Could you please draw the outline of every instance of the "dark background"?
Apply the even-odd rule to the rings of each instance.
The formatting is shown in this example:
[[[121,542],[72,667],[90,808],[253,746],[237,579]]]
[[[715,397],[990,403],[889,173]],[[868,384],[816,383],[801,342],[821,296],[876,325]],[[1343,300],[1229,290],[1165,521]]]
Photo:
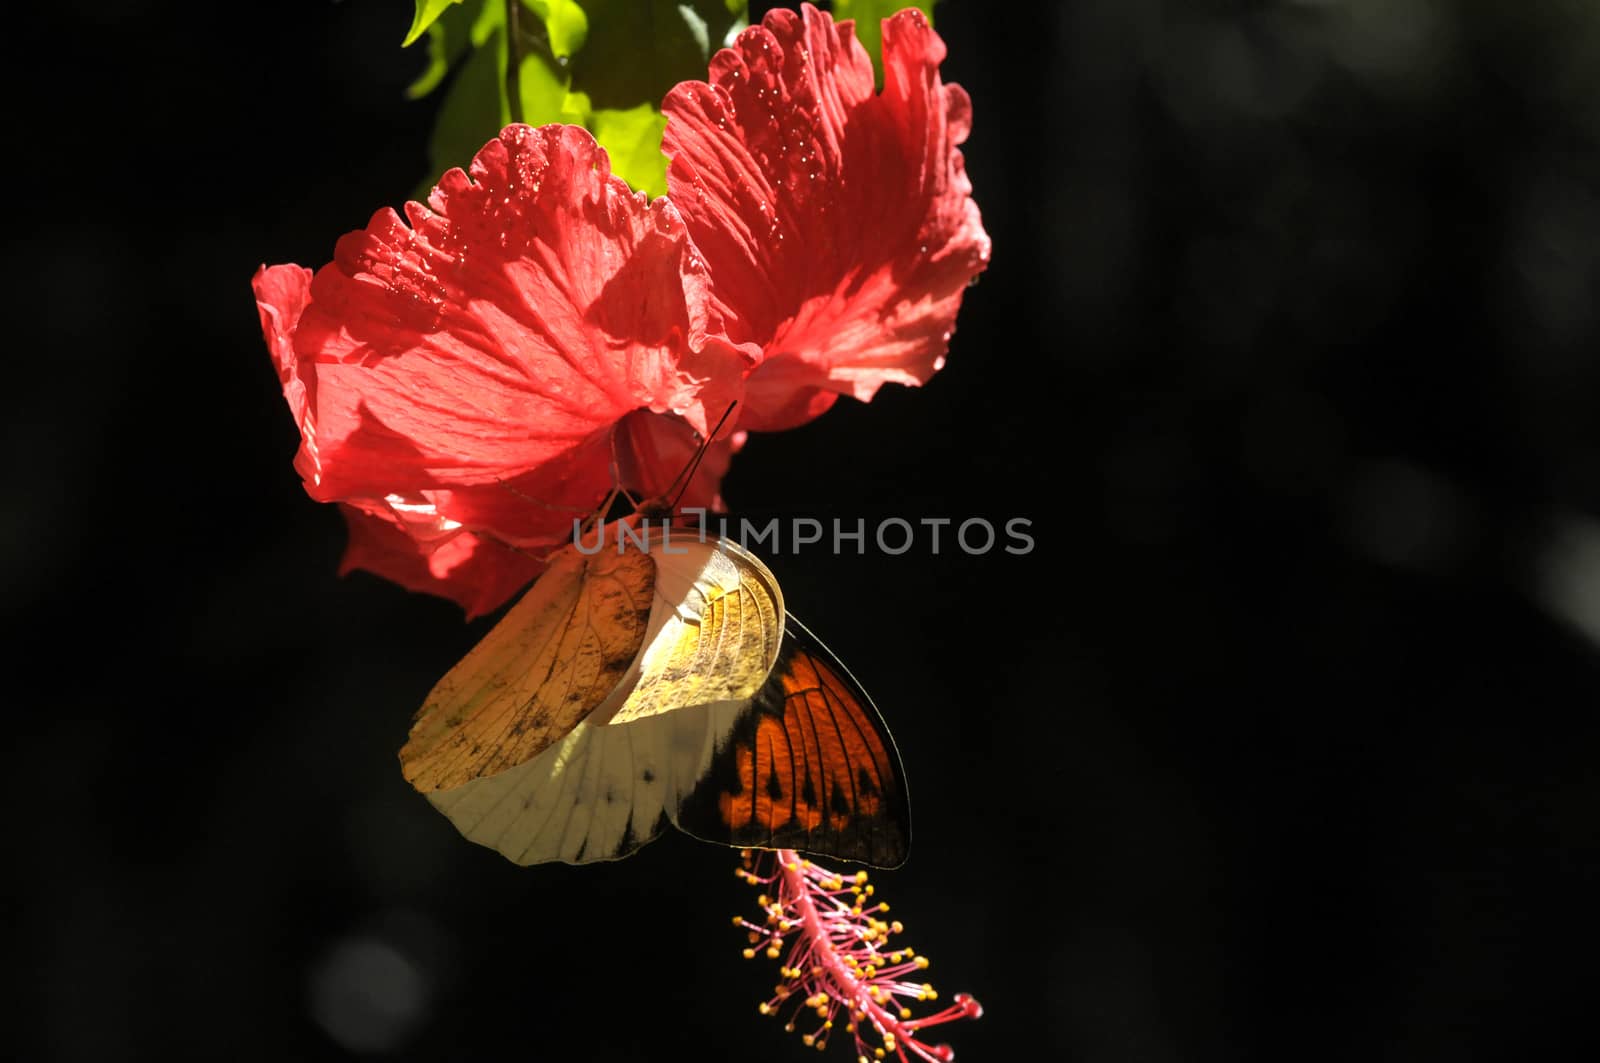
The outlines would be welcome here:
[[[1032,517],[1038,548],[1031,556],[773,556],[788,599],[875,693],[907,761],[917,822],[912,861],[876,879],[943,994],[975,992],[989,1014],[943,1030],[965,1060],[1523,1059],[1542,1041],[1572,1059],[1593,1023],[1600,660],[1600,8],[1552,2],[1360,0],[1266,4],[1084,0],[1029,9],[950,0],[937,16],[977,115],[966,157],[995,251],[936,380],[750,444],[725,483],[737,511],[849,517]],[[23,83],[10,94],[4,556],[12,722],[7,737],[8,965],[23,984],[0,1036],[23,1059],[513,1059],[802,1059],[804,1047],[755,1011],[775,978],[768,960],[742,961],[731,915],[755,910],[730,853],[671,836],[618,865],[521,869],[463,840],[402,781],[394,757],[422,695],[477,637],[455,606],[335,570],[344,535],[336,512],[307,500],[289,463],[297,441],[260,336],[248,281],[260,262],[325,263],[337,237],[403,197],[424,170],[433,105],[401,98],[423,56],[398,49],[411,6],[401,1],[188,7],[83,1],[11,27]]]

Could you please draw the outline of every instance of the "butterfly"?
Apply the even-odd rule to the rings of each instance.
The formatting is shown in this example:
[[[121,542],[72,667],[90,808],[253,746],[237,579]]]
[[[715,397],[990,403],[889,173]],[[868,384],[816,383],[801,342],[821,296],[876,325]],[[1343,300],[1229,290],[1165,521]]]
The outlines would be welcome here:
[[[910,843],[909,803],[903,768],[886,725],[867,693],[837,658],[786,608],[776,578],[758,558],[732,541],[659,523],[603,523],[595,550],[571,543],[552,556],[547,570],[477,646],[436,685],[417,714],[400,758],[405,777],[467,837],[519,863],[611,861],[627,855],[672,825],[696,838],[737,847],[784,848],[887,868],[903,863]]]

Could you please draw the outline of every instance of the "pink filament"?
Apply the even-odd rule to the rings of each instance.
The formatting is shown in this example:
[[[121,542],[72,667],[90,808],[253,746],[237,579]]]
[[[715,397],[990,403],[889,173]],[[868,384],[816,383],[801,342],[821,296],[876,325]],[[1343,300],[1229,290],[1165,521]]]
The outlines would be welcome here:
[[[978,1018],[983,1009],[970,995],[958,993],[951,1005],[932,1015],[907,1017],[905,1001],[932,999],[932,987],[906,980],[904,976],[927,965],[909,949],[882,949],[889,935],[901,929],[875,917],[889,907],[881,903],[866,904],[865,875],[845,877],[818,866],[790,850],[778,850],[776,870],[766,876],[743,870],[741,874],[748,882],[778,884],[778,903],[768,903],[766,925],[739,920],[772,956],[788,936],[795,935],[784,963],[785,982],[762,1010],[772,1011],[798,991],[804,991],[805,1006],[816,1010],[824,1025],[807,1038],[807,1044],[825,1042],[833,1020],[841,1008],[849,1015],[859,1056],[882,1058],[892,1051],[903,1063],[909,1063],[908,1050],[928,1063],[950,1063],[955,1054],[948,1044],[927,1045],[917,1035],[923,1028],[962,1018]],[[883,1041],[882,1048],[869,1046],[863,1035],[867,1021]]]

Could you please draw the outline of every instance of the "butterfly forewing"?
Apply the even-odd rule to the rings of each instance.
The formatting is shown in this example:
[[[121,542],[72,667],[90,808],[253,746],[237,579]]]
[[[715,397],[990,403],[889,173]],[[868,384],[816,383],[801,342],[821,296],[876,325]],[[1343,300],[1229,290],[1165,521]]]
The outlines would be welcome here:
[[[679,827],[700,838],[736,846],[787,848],[886,868],[904,863],[910,841],[909,802],[902,766],[888,730],[868,695],[838,660],[790,613],[776,667],[760,691],[739,714],[707,774],[676,812]]]
[[[656,574],[653,558],[641,551],[603,552],[588,557],[569,547],[553,556],[550,567],[477,646],[437,684],[418,713],[400,757],[404,775],[420,792],[444,790],[501,773],[532,759],[565,736],[613,690],[639,654],[651,612]]]

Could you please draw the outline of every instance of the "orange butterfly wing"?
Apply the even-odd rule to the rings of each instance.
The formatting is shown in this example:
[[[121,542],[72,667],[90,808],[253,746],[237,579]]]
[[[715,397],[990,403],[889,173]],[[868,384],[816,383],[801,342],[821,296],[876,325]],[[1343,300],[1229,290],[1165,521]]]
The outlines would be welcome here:
[[[641,551],[603,551],[588,557],[569,546],[552,556],[550,566],[479,644],[437,683],[416,716],[400,758],[404,776],[422,794],[451,790],[476,780],[494,776],[532,760],[566,735],[620,682],[640,650],[650,618],[657,572],[653,557]]]
[[[705,777],[678,809],[677,825],[698,838],[735,846],[793,849],[890,869],[905,862],[910,840],[909,802],[902,765],[889,732],[870,698],[839,661],[792,614],[786,617],[783,643],[771,676],[736,721]]]

